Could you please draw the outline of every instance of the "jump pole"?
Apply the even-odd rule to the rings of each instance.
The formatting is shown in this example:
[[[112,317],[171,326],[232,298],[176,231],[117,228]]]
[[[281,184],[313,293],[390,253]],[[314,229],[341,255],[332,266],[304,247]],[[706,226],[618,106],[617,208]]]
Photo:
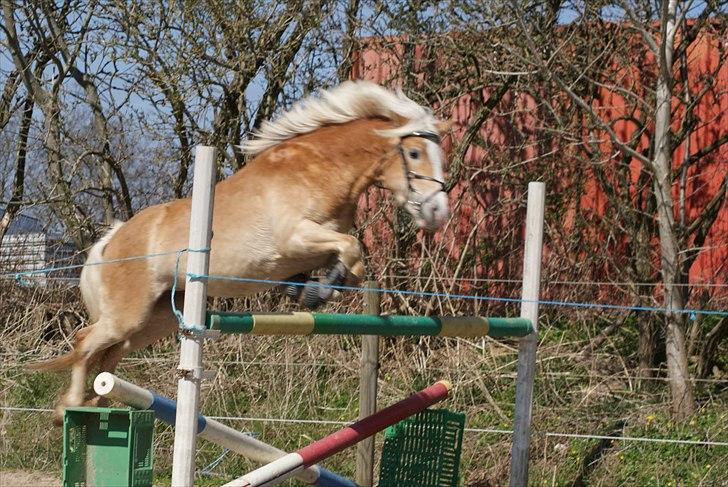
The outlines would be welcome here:
[[[177,407],[175,401],[133,384],[107,372],[98,374],[94,382],[94,390],[100,396],[108,398],[138,409],[148,409],[153,411],[156,418],[167,423],[174,425]],[[213,419],[204,416],[200,414],[197,418],[197,433],[199,437],[235,452],[257,463],[266,464],[285,456],[286,452],[227,426]],[[303,482],[321,487],[358,487],[355,483],[321,467],[314,465],[297,473],[296,477]]]
[[[530,320],[525,318],[510,318],[466,316],[429,316],[337,314],[302,312],[282,313],[244,313],[208,312],[206,327],[224,333],[234,333],[258,335],[306,335],[319,334],[342,335],[420,336],[476,337],[489,336],[494,337],[525,336],[534,331]]]
[[[447,397],[452,387],[448,381],[440,381],[411,396],[368,417],[329,435],[295,452],[287,455],[246,475],[224,485],[223,487],[255,487],[272,486],[289,478],[305,468],[315,464],[383,430],[387,427],[423,410]]]
[[[511,457],[511,468],[510,487],[520,487],[528,485],[528,473],[530,438],[530,429],[538,336],[538,329],[540,282],[544,220],[545,186],[543,182],[530,182],[528,188],[522,290],[521,317],[529,320],[533,327],[532,333],[520,339],[517,370],[513,438]]]
[[[177,397],[179,406],[176,413],[172,474],[171,483],[173,487],[188,487],[194,485],[197,425],[199,406],[200,383],[203,378],[202,357],[207,290],[207,279],[194,279],[187,274],[185,281],[184,316],[183,330],[180,336],[180,360],[178,368],[180,374]],[[199,275],[207,275],[209,270],[209,251],[211,239],[215,176],[215,147],[196,146],[191,208],[189,240],[187,256],[187,272]]]

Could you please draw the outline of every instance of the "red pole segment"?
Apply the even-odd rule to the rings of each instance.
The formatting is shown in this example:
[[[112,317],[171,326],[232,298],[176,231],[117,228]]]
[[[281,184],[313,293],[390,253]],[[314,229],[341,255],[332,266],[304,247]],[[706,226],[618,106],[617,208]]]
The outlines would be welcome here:
[[[449,381],[439,381],[433,385],[389,407],[325,437],[297,451],[280,458],[222,486],[225,487],[269,487],[281,482],[301,471],[308,466],[335,454],[403,419],[417,413],[442,400],[448,396],[452,386]]]
[[[403,400],[353,424],[329,435],[297,451],[303,459],[305,468],[312,465],[343,450],[384,429],[389,426],[423,410],[447,397],[452,387],[451,383],[447,381],[440,381]]]

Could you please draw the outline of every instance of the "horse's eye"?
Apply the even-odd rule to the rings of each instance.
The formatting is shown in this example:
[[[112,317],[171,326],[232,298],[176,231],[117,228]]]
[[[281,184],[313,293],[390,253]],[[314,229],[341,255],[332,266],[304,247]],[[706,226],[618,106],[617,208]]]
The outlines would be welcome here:
[[[419,159],[420,154],[419,150],[415,149],[411,149],[408,153],[409,158],[415,160]]]

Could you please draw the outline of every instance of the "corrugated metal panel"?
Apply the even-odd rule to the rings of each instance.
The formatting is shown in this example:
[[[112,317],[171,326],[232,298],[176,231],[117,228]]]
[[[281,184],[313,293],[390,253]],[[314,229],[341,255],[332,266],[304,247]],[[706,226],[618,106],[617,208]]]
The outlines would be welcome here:
[[[497,181],[479,178],[467,186],[464,182],[451,191],[451,199],[464,201],[458,219],[448,232],[455,236],[447,247],[450,257],[457,259],[473,223],[486,214],[486,208],[507,196]],[[702,99],[695,112],[701,121],[691,134],[691,151],[707,146],[726,133],[728,125],[728,92],[720,87],[728,86],[728,64],[724,63],[718,73],[715,88]],[[388,84],[398,81],[398,60],[403,48],[396,38],[372,38],[361,42],[362,48],[354,55],[353,77]],[[728,276],[728,205],[723,205],[702,251],[690,270],[690,277],[693,282],[726,282]],[[728,167],[728,145],[724,144],[719,150],[701,160],[700,165],[690,169],[688,186],[687,211],[688,218],[694,217],[715,193]],[[495,114],[483,126],[480,134],[488,147],[504,149],[514,145],[508,130],[516,130],[536,136],[538,122],[529,110],[535,110],[537,103],[526,94],[508,93],[503,102],[508,106],[515,106],[522,115],[518,127],[512,127],[510,121]],[[704,74],[715,69],[720,61],[720,41],[711,36],[700,36],[690,49],[689,79],[698,87]],[[474,99],[469,96],[463,96],[455,102],[451,116],[454,121],[453,131],[455,140],[461,138],[477,108]],[[578,203],[582,209],[589,209],[597,217],[603,214],[608,200],[593,179],[587,185],[587,192]],[[491,154],[484,147],[470,146],[465,159],[469,165],[482,167],[493,163]],[[563,184],[569,186],[568,174],[576,175],[584,170],[577,159],[570,160],[566,150],[558,150],[562,157],[565,177]],[[502,216],[488,216],[486,222],[487,228],[513,228],[513,218]],[[598,101],[605,107],[617,107],[620,95],[605,89],[600,93]],[[519,160],[527,160],[538,156],[539,145],[535,143],[514,156]],[[509,264],[500,256],[494,255],[488,265],[496,269],[493,275],[498,275]],[[386,229],[378,228],[364,236],[373,240],[391,239],[392,235],[385,235]],[[629,140],[634,129],[626,126],[617,126],[623,140]],[[573,209],[568,209],[561,222],[567,228],[573,221]],[[674,154],[676,168],[682,161],[682,146]],[[605,114],[606,117],[619,117],[625,114],[617,109]],[[376,199],[363,202],[371,206],[377,204]],[[600,274],[600,270],[595,270],[593,276]],[[547,247],[545,256],[551,251]]]
[[[80,264],[83,260],[77,253],[73,245],[52,238],[42,233],[28,233],[24,234],[7,235],[4,237],[0,246],[0,271],[5,273],[34,271],[49,268]],[[60,271],[28,275],[27,277],[76,278],[80,273],[80,269],[69,269]]]

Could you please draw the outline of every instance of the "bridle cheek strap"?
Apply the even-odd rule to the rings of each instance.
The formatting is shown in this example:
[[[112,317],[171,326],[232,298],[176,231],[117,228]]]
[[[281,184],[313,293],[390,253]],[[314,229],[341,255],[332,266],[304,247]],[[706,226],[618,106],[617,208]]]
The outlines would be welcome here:
[[[421,201],[415,201],[409,198],[407,203],[419,208],[437,194],[445,190],[445,182],[430,176],[420,174],[410,170],[406,157],[402,143],[404,139],[412,137],[419,137],[433,142],[439,145],[441,141],[440,137],[436,132],[422,131],[414,131],[401,137],[397,149],[400,155],[401,163],[407,184],[409,194],[421,194],[412,184],[412,180],[424,180],[440,184],[440,189],[434,191]],[[384,189],[388,189],[379,183],[375,183],[375,186]],[[382,160],[386,160],[386,153]]]
[[[420,137],[433,142],[439,145],[441,141],[440,137],[437,133],[426,131],[414,131],[409,134],[402,136],[398,145],[398,149],[400,154],[403,169],[407,183],[409,194],[421,194],[412,184],[412,180],[423,180],[438,183],[441,187],[420,201],[415,201],[409,198],[408,203],[419,208],[440,192],[444,191],[445,186],[445,182],[436,178],[414,172],[409,167],[402,143],[404,139],[412,137]]]

